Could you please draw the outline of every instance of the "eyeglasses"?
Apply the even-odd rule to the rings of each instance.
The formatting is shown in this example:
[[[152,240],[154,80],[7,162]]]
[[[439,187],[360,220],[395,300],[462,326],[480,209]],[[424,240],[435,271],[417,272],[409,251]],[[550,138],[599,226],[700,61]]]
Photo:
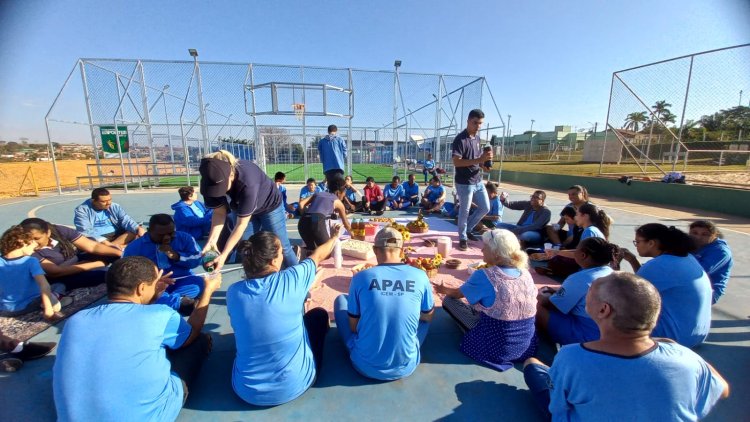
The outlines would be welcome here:
[[[633,245],[637,246],[638,244],[642,242],[646,242],[648,240],[639,240],[637,239],[632,241]]]
[[[539,196],[531,196],[530,198],[533,199],[542,200],[544,199]]]

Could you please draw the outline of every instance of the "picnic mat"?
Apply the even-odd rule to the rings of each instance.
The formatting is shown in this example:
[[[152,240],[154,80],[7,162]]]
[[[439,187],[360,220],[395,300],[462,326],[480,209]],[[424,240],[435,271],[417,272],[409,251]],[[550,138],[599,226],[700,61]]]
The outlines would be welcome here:
[[[19,341],[25,341],[50,327],[53,323],[44,320],[41,310],[14,317],[0,317],[0,330],[4,334]],[[72,315],[79,310],[98,300],[106,295],[106,285],[102,284],[94,287],[74,289],[66,294],[74,300],[71,304],[62,309],[60,313],[66,318]]]
[[[424,239],[430,239],[440,236],[450,237],[453,242],[453,247],[449,257],[443,259],[453,258],[461,260],[461,265],[455,269],[449,269],[444,265],[439,268],[437,275],[430,280],[437,283],[444,282],[446,286],[455,287],[462,285],[469,276],[467,265],[483,260],[481,249],[483,243],[470,241],[468,251],[461,251],[457,249],[458,235],[456,225],[448,221],[435,217],[425,217],[430,229],[427,233],[416,234],[412,232],[410,241],[405,244],[416,249],[408,256],[417,257],[433,257],[438,249],[433,246],[425,246]],[[311,291],[311,300],[307,303],[306,308],[322,307],[328,311],[330,316],[333,317],[333,303],[339,294],[348,294],[350,282],[353,274],[350,268],[365,261],[344,255],[343,263],[340,269],[335,269],[332,257],[321,263],[321,270],[318,275],[317,280]],[[530,267],[533,279],[538,288],[545,286],[559,286],[560,283],[546,276],[538,274]],[[435,306],[442,306],[441,297],[433,292]],[[372,258],[366,262],[377,264],[375,258]],[[401,218],[395,220],[402,224]],[[371,243],[372,238],[365,239]]]

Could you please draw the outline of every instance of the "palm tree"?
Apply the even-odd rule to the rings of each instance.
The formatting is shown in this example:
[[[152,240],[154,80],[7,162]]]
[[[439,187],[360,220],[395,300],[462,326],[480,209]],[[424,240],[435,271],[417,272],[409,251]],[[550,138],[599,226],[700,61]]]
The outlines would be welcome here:
[[[648,120],[646,112],[632,112],[626,116],[625,123],[623,129],[631,130],[635,132],[638,132],[642,123],[646,122]]]
[[[673,114],[669,110],[665,110],[661,116],[660,117],[661,121],[665,124],[670,123],[674,124],[676,122],[676,118],[677,116]]]
[[[667,116],[672,114],[669,108],[672,107],[672,104],[666,102],[666,100],[662,100],[656,102],[652,108],[657,117],[661,118],[666,115]]]

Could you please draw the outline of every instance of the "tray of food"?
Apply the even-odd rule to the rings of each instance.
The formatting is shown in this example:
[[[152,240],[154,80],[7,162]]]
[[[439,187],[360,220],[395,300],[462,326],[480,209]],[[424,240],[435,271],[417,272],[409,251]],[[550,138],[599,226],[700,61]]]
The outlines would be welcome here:
[[[393,218],[383,217],[372,217],[374,218],[369,218],[370,223],[371,222],[386,223],[393,223],[395,220]]]
[[[550,257],[545,253],[533,253],[529,255],[529,258],[534,261],[542,262],[549,261]]]
[[[367,260],[375,256],[372,248],[372,244],[364,241],[354,239],[350,239],[341,243],[342,254],[348,256],[355,258]]]
[[[490,266],[489,265],[482,261],[480,261],[467,265],[467,271],[470,275],[471,274],[477,270],[482,269],[488,268]]]

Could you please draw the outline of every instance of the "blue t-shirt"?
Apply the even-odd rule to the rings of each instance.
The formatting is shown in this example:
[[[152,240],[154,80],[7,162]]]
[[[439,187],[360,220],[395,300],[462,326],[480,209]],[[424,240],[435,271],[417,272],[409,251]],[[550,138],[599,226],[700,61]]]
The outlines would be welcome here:
[[[582,235],[581,233],[580,241],[592,237],[604,239],[607,239],[598,227],[591,225],[583,230]]]
[[[346,188],[346,197],[349,198],[347,199],[353,203],[356,202],[356,192],[354,188]]]
[[[386,199],[393,200],[399,200],[404,194],[404,188],[400,184],[394,188],[390,183],[383,188],[383,194]]]
[[[308,187],[309,186],[303,186],[300,191],[300,194],[299,199],[301,200],[307,198],[311,196],[318,191],[317,185],[315,189],[311,191]]]
[[[719,399],[723,391],[723,386],[717,377],[712,374],[706,362],[691,350],[674,343],[659,342],[655,348],[636,357],[623,357],[587,349],[583,344],[578,344],[563,346],[550,369],[550,402],[549,409],[553,421],[618,421],[622,420],[643,421],[691,421],[704,418]]]
[[[425,160],[424,165],[424,169],[429,170],[433,169],[435,167],[435,163],[434,160]]]
[[[109,216],[108,210],[95,211],[94,230],[96,235],[101,236],[116,232],[116,228],[113,224]]]
[[[232,381],[233,389],[243,400],[254,405],[269,406],[282,404],[297,398],[309,388],[316,376],[315,364],[303,320],[303,306],[306,295],[314,281],[316,269],[315,263],[310,259],[305,259],[301,263],[259,279],[251,279],[240,281],[229,287],[226,294],[227,308],[235,335],[237,353],[233,366]]]
[[[199,207],[197,201],[192,203],[189,207],[194,213],[198,218],[203,218],[205,215],[203,208]]]
[[[445,191],[445,188],[441,185],[440,185],[436,187],[431,185],[427,187],[427,197],[429,201],[434,203],[435,202],[442,196]]]
[[[568,276],[556,293],[550,296],[550,300],[561,313],[572,315],[590,320],[592,320],[585,310],[585,300],[589,289],[594,280],[608,275],[613,272],[612,268],[607,265],[580,270]]]
[[[402,182],[403,192],[404,199],[411,200],[411,197],[420,195],[419,194],[419,186],[416,182],[412,185],[410,185],[408,181]]]
[[[59,421],[100,421],[107,420],[130,421],[171,421],[177,418],[183,403],[183,389],[181,379],[171,372],[171,365],[166,356],[166,349],[178,349],[190,337],[191,327],[177,312],[164,305],[143,305],[131,303],[107,303],[77,312],[66,322],[59,345],[53,371],[54,400]]]
[[[432,288],[425,272],[405,264],[381,264],[375,267],[357,273],[352,279],[349,292],[348,312],[351,317],[358,318],[357,333],[352,336],[348,345],[352,362],[356,369],[365,376],[376,379],[385,380],[397,379],[410,375],[416,368],[420,361],[420,348],[417,332],[421,312],[429,313],[433,308]]]
[[[278,185],[278,189],[281,194],[282,198],[282,202],[286,208],[288,204],[287,201],[287,191],[286,187],[282,184],[280,185]]]
[[[31,256],[25,256],[17,258],[8,259],[0,256],[0,310],[10,312],[22,310],[28,306],[35,299],[41,296],[40,288],[33,277],[45,274],[38,259]]]
[[[480,270],[472,273],[468,280],[459,288],[466,298],[469,303],[473,305],[479,302],[483,306],[488,308],[493,305],[496,298],[496,293],[494,287],[486,275],[485,271]],[[501,271],[510,277],[516,278],[521,276],[521,271],[516,268],[500,267]]]
[[[658,322],[653,332],[653,336],[670,338],[687,347],[692,347],[704,341],[710,329],[711,319],[712,289],[708,277],[696,259],[691,255],[684,257],[662,254],[643,264],[637,274],[651,282],[658,290],[662,299],[662,307]]]
[[[694,255],[707,274],[711,282],[713,293],[713,301],[715,304],[723,294],[730,276],[730,273],[733,266],[733,259],[731,251],[726,243],[723,239],[716,239],[715,241],[703,247],[698,251]]]
[[[487,215],[494,216],[502,216],[504,208],[500,199],[497,195],[494,199],[490,199],[490,209]]]

